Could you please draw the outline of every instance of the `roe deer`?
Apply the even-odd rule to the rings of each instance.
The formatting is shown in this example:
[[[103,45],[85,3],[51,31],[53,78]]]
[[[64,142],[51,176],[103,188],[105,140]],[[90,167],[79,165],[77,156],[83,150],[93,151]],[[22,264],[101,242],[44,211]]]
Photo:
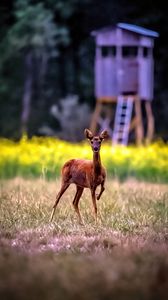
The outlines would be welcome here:
[[[56,198],[56,199],[51,216],[51,221],[52,221],[55,211],[57,205],[61,197],[66,190],[73,182],[76,186],[76,193],[73,201],[73,205],[79,219],[79,222],[82,223],[82,220],[78,206],[79,201],[85,187],[86,188],[90,188],[91,192],[92,200],[94,209],[95,221],[97,221],[97,212],[96,197],[98,201],[99,200],[104,190],[105,190],[104,185],[106,176],[106,172],[104,167],[102,166],[100,156],[100,149],[102,141],[108,137],[108,133],[107,130],[102,131],[100,135],[94,137],[90,130],[86,129],[84,130],[85,136],[90,142],[93,153],[93,160],[76,159],[72,159],[66,162],[62,168],[61,172],[62,174],[62,183],[61,188]],[[97,186],[101,185],[101,188],[99,194],[98,193],[97,198],[95,193]]]

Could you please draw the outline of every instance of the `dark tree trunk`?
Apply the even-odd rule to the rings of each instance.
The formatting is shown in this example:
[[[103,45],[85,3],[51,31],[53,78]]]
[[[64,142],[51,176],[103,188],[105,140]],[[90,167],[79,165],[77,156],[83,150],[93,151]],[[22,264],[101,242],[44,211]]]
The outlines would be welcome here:
[[[37,67],[38,75],[38,101],[39,101],[38,106],[42,112],[43,109],[45,109],[45,101],[44,97],[45,85],[45,78],[47,69],[48,57],[46,53],[44,52],[41,56],[41,57],[38,62],[38,69]]]
[[[59,82],[61,97],[65,97],[67,93],[66,80],[66,73],[65,58],[65,50],[63,49],[62,48],[61,53],[59,59]]]
[[[35,106],[36,110],[35,108],[36,113],[38,110],[38,119],[34,116],[36,120],[35,123],[35,127],[36,131],[38,131],[38,127],[41,126],[44,121],[46,113],[47,107],[47,102],[45,96],[45,79],[47,70],[48,58],[47,54],[44,51],[39,58],[36,58],[36,78],[34,78],[34,82],[36,79],[36,91],[34,91],[33,98],[35,97],[34,101],[36,102]]]
[[[22,105],[21,124],[21,133],[23,136],[23,133],[28,132],[28,124],[30,112],[31,103],[32,91],[33,75],[32,68],[33,64],[32,59],[32,53],[30,52],[26,54],[25,59],[25,77],[23,95],[22,101]]]
[[[79,95],[80,95],[80,61],[78,53],[79,53],[79,49],[77,46],[76,49],[73,50],[73,57],[74,73],[74,89],[76,94]]]

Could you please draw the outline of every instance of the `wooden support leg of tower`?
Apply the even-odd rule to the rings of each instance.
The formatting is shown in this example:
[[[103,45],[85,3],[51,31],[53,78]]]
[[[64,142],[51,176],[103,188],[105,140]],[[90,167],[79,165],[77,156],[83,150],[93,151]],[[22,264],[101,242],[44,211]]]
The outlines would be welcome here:
[[[151,103],[150,101],[146,101],[145,104],[146,113],[147,117],[147,130],[146,139],[146,143],[150,143],[152,141],[154,133],[154,117],[152,111]]]
[[[135,102],[135,111],[137,122],[135,129],[136,139],[136,141],[137,145],[141,145],[144,137],[144,133],[143,126],[142,118],[141,103],[140,99],[136,99]]]
[[[93,133],[94,135],[96,132],[98,121],[98,119],[100,115],[102,107],[102,104],[98,102],[97,102],[95,110],[93,114],[91,122],[90,129]]]
[[[134,117],[131,122],[130,126],[129,131],[130,132],[135,129],[137,123],[137,119],[138,118]]]

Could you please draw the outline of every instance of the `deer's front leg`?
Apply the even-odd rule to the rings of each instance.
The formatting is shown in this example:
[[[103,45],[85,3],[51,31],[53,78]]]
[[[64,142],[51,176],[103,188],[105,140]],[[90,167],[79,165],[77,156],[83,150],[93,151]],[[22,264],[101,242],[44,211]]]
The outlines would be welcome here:
[[[99,200],[101,196],[105,189],[104,184],[104,180],[101,184],[101,188],[100,192],[97,196],[97,200]]]
[[[96,200],[96,196],[95,192],[96,188],[92,188],[91,190],[92,200],[94,211],[95,221],[97,224],[97,207]]]

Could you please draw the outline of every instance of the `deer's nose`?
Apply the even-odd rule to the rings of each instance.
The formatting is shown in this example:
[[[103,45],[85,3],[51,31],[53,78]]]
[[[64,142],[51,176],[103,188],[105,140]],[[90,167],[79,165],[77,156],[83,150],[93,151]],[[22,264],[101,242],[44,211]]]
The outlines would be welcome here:
[[[94,147],[94,151],[98,151],[98,147]]]

